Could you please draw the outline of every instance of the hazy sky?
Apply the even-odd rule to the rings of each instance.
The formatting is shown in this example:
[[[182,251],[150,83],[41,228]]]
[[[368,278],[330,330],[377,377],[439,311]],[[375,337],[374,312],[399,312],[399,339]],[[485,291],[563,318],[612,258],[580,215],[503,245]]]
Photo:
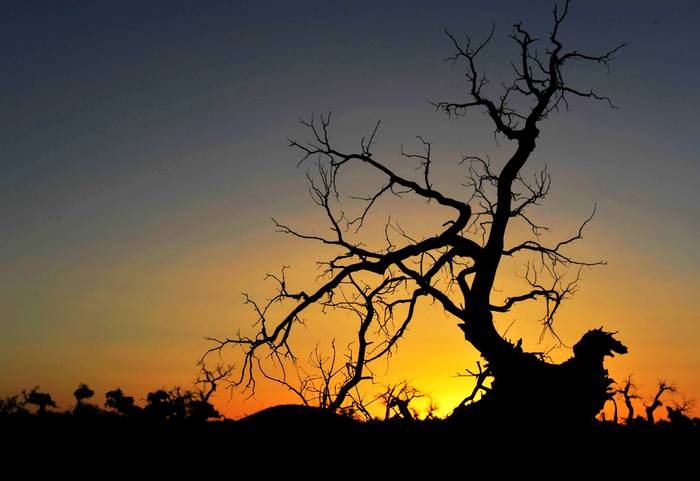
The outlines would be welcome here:
[[[495,81],[507,75],[513,47],[506,37],[519,19],[537,36],[547,38],[553,1],[313,2],[47,0],[3,2],[0,24],[0,396],[39,384],[66,405],[77,383],[86,382],[100,393],[117,386],[138,397],[157,387],[187,386],[195,378],[197,357],[208,347],[205,336],[224,336],[253,320],[241,302],[241,290],[264,295],[263,275],[287,263],[300,273],[313,273],[316,250],[275,233],[269,217],[309,226],[319,218],[307,195],[303,170],[296,168],[298,154],[288,149],[286,138],[306,136],[296,119],[333,109],[338,144],[354,149],[378,119],[382,121],[378,152],[394,160],[402,144],[411,145],[418,134],[431,140],[439,164],[454,166],[461,153],[490,154],[495,163],[503,162],[512,147],[502,137],[497,145],[486,117],[477,112],[460,119],[445,119],[428,101],[464,99],[462,68],[441,61],[452,52],[444,29],[482,39],[494,21],[497,36],[480,63]],[[554,178],[551,196],[538,212],[563,237],[597,205],[597,215],[578,253],[608,260],[608,266],[585,272],[577,297],[563,309],[559,326],[565,340],[573,342],[587,329],[605,324],[630,346],[630,354],[610,361],[611,372],[618,380],[633,373],[643,395],[650,395],[658,378],[673,381],[687,397],[700,397],[700,306],[700,262],[696,249],[700,232],[698,112],[700,105],[700,5],[693,1],[575,1],[561,35],[568,46],[597,54],[626,41],[607,74],[604,68],[571,65],[570,82],[608,94],[620,108],[612,110],[601,103],[576,101],[543,124],[533,165],[547,164]],[[451,376],[477,358],[449,318],[427,326],[418,319],[389,377],[411,379],[418,387],[433,393],[446,411],[466,394],[468,382]],[[236,397],[223,409],[232,417],[284,398],[266,389],[246,404]],[[538,351],[536,322],[521,317],[513,327]]]

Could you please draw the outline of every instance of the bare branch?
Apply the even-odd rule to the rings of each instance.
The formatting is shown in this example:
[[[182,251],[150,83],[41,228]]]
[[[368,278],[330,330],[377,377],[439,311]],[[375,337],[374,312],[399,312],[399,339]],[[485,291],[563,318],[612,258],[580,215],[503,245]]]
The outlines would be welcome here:
[[[580,266],[585,266],[590,267],[608,264],[604,261],[579,261],[563,253],[562,249],[579,240],[583,240],[583,232],[586,226],[593,218],[596,212],[596,207],[595,205],[592,214],[580,225],[576,234],[566,239],[559,242],[552,247],[547,247],[534,240],[528,240],[509,249],[503,250],[503,255],[508,256],[513,256],[520,252],[527,251],[540,254],[543,263],[547,260],[553,265],[560,263],[568,267],[569,265]]]

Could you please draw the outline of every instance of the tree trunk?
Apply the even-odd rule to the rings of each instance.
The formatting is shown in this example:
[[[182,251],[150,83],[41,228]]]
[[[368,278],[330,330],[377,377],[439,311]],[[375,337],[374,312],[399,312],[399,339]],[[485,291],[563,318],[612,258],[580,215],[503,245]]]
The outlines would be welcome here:
[[[586,333],[574,347],[574,356],[560,364],[548,363],[536,354],[525,352],[517,345],[496,353],[488,361],[487,368],[494,379],[490,389],[479,401],[454,410],[453,418],[484,426],[493,425],[508,428],[582,428],[590,424],[613,394],[610,387],[613,383],[603,365],[604,357],[627,352],[627,348],[610,334],[599,328]]]

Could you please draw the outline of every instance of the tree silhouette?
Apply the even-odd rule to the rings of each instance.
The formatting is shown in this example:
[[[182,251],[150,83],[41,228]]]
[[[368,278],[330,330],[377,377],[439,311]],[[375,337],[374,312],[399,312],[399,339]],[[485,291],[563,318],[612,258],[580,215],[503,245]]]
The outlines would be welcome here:
[[[648,424],[654,424],[654,412],[664,404],[661,401],[661,396],[666,392],[670,392],[672,393],[677,392],[675,386],[664,381],[659,381],[657,387],[657,391],[654,397],[650,403],[644,405],[645,409],[646,417]]]
[[[94,396],[95,392],[82,382],[74,392],[74,396],[76,399],[76,405],[74,410],[77,414],[84,406],[83,401],[91,398]]]
[[[212,419],[217,419],[222,417],[221,413],[206,399],[199,393],[189,393],[189,397],[187,403],[187,418],[192,421],[197,422],[203,422]]]
[[[171,399],[170,393],[162,389],[160,389],[155,391],[148,393],[146,399],[147,403],[144,409],[145,414],[155,419],[164,420],[173,419],[177,417],[184,417],[184,408],[180,411],[178,407]]]
[[[436,110],[457,118],[473,110],[485,112],[497,135],[513,147],[511,156],[500,165],[480,156],[464,156],[468,192],[453,197],[438,189],[431,177],[431,143],[418,136],[419,152],[400,151],[400,158],[417,166],[416,178],[402,174],[374,152],[379,122],[354,152],[341,149],[332,141],[330,113],[301,122],[311,132],[309,141],[290,140],[290,146],[300,153],[299,165],[313,164],[307,174],[311,196],[327,218],[331,235],[303,232],[273,219],[278,232],[334,248],[337,254],[322,261],[321,284],[312,290],[294,290],[288,285],[285,267],[279,275],[267,275],[276,286],[276,294],[264,304],[244,295],[257,316],[253,335],[239,332],[228,338],[212,338],[213,345],[201,361],[231,345],[243,349],[239,370],[230,380],[234,387],[254,391],[259,376],[281,383],[309,404],[309,394],[314,403],[335,412],[355,401],[360,382],[373,378],[373,365],[393,354],[416,314],[417,307],[424,297],[440,306],[457,321],[463,337],[481,354],[492,383],[479,403],[468,398],[456,417],[472,420],[499,419],[510,422],[525,418],[589,422],[613,394],[603,359],[628,349],[602,328],[587,332],[575,346],[573,358],[560,365],[549,363],[542,354],[524,352],[521,340],[512,343],[494,324],[494,314],[505,313],[527,301],[543,302],[542,332],[554,334],[554,320],[562,302],[575,292],[582,268],[604,263],[574,259],[566,249],[581,238],[596,209],[571,236],[549,245],[538,237],[545,228],[534,221],[530,213],[549,193],[550,176],[546,168],[530,178],[523,172],[540,136],[540,122],[564,107],[575,97],[598,100],[614,108],[610,98],[569,83],[565,66],[589,62],[606,67],[623,44],[600,55],[565,49],[558,34],[569,12],[569,0],[553,9],[553,27],[544,43],[531,35],[520,22],[514,25],[510,37],[517,46],[517,59],[512,64],[515,76],[499,95],[492,97],[477,62],[494,35],[495,27],[482,42],[461,39],[446,31],[455,53],[447,60],[466,68],[466,100],[434,102]],[[342,355],[319,355],[313,358],[317,373],[308,373],[300,368],[291,340],[299,325],[319,311],[328,318],[344,315],[356,318],[355,338]],[[388,196],[417,198],[426,202],[442,225],[435,233],[419,239],[389,219],[385,226],[385,246],[372,247],[360,237],[371,212]],[[526,290],[495,300],[494,285],[502,260],[519,256],[524,258]],[[345,194],[346,180],[359,171],[373,174],[379,187],[369,195]],[[523,222],[533,235],[529,240],[514,242],[506,235],[513,222]],[[277,317],[279,304],[288,309]],[[287,373],[291,365],[297,379]]]
[[[147,403],[144,409],[144,413],[153,419],[164,421],[181,421],[186,419],[190,421],[199,422],[222,417],[221,415],[208,400],[215,388],[216,376],[218,372],[209,374],[213,377],[209,378],[210,387],[208,391],[201,390],[197,392],[176,388],[169,391],[160,389],[147,394]]]
[[[39,392],[39,386],[36,386],[29,391],[30,392],[23,391],[24,400],[26,404],[31,404],[37,406],[39,415],[46,415],[46,407],[56,407],[56,404],[49,393]]]
[[[416,388],[404,381],[393,385],[387,386],[387,388],[380,396],[386,408],[384,415],[385,420],[390,418],[393,411],[394,417],[398,417],[404,420],[411,421],[417,419],[417,412],[410,410],[409,405],[414,399],[426,396]]]
[[[632,400],[641,398],[636,393],[636,386],[632,382],[631,376],[629,376],[626,381],[624,386],[617,390],[617,393],[623,397],[624,402],[627,409],[626,423],[629,424],[634,421],[634,406]]]
[[[139,410],[139,409],[134,403],[134,398],[131,396],[125,396],[121,389],[117,387],[117,389],[112,390],[105,393],[105,408],[113,410],[122,415],[130,415]]]
[[[4,400],[0,400],[0,415],[7,415],[26,414],[25,404],[26,406],[26,399],[20,399],[20,395],[15,395],[13,396],[7,396]]]
[[[696,426],[700,428],[700,424],[698,418],[694,420],[687,415],[694,405],[694,400],[690,399],[682,399],[682,400],[675,402],[673,406],[667,406],[666,408],[669,421],[673,426],[685,430],[689,430]]]

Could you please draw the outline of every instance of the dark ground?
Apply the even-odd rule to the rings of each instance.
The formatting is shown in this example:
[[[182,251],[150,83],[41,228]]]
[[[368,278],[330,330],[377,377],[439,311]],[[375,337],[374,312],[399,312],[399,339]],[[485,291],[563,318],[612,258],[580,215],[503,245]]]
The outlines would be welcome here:
[[[164,477],[170,471],[180,480],[179,470],[193,470],[203,473],[256,473],[265,480],[272,473],[307,473],[311,478],[391,472],[411,473],[414,468],[466,473],[486,469],[493,473],[515,471],[521,474],[551,472],[554,466],[561,466],[563,479],[567,479],[577,473],[590,472],[627,479],[632,472],[664,471],[666,480],[672,473],[697,468],[700,444],[700,427],[697,423],[683,426],[668,423],[623,425],[597,422],[584,429],[572,430],[553,424],[546,427],[529,426],[467,425],[443,420],[421,421],[390,420],[366,423],[308,408],[283,406],[266,410],[238,421],[191,422],[187,420],[171,421],[127,417],[106,413],[80,416],[61,414],[3,416],[0,420],[0,431],[3,445],[0,459],[6,468],[13,467],[24,473],[69,473],[79,478],[91,473],[112,477],[149,473]],[[324,473],[318,471],[323,465],[332,470]]]

